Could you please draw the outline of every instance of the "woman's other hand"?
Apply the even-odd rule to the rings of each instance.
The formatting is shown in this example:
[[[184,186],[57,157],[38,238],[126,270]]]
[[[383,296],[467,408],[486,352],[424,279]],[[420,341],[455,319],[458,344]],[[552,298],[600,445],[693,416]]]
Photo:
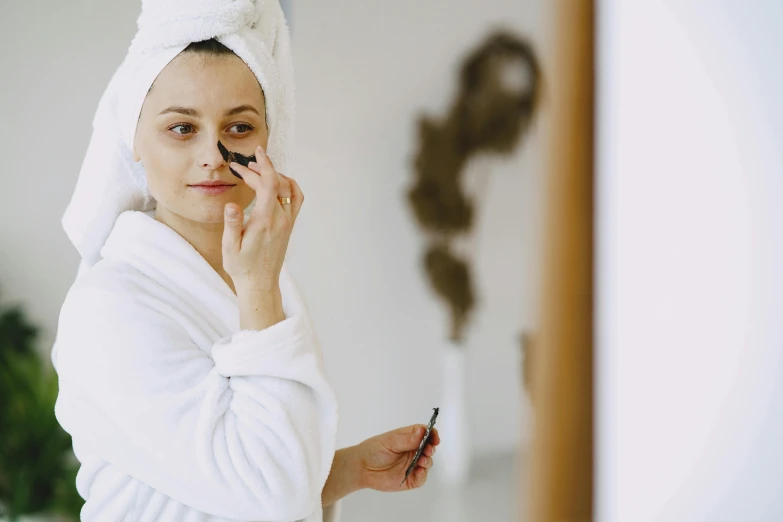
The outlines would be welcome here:
[[[405,473],[417,451],[427,427],[420,423],[381,434],[366,440],[357,445],[357,449],[362,487],[386,492],[415,489],[425,485],[428,472],[433,464],[433,457],[440,440],[436,427],[431,430],[429,440],[424,449],[415,468],[401,486]]]

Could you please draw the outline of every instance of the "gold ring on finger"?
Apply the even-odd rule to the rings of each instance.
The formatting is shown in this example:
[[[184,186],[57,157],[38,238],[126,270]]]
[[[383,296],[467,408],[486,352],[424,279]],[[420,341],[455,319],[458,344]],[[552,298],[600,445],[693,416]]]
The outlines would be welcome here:
[[[278,197],[279,201],[280,201],[281,205],[286,205],[291,204],[291,197]]]

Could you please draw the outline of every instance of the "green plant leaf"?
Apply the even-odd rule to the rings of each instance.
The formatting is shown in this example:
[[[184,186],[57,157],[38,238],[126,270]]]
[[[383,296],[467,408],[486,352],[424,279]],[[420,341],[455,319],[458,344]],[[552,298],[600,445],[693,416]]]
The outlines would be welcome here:
[[[0,310],[0,501],[6,508],[11,519],[21,514],[44,513],[58,513],[78,520],[83,501],[74,486],[78,465],[74,464],[71,437],[59,424],[53,412],[59,391],[58,376],[48,361],[42,360],[34,346],[37,329],[29,324],[19,307],[9,310]]]

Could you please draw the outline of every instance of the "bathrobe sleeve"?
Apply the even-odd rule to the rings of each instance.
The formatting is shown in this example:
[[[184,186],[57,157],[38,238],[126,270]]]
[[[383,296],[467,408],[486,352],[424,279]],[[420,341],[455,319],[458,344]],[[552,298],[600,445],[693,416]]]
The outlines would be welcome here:
[[[266,329],[237,331],[213,344],[211,357],[197,346],[171,310],[144,295],[106,290],[92,285],[73,289],[66,298],[59,319],[57,367],[61,390],[54,413],[65,430],[88,444],[112,465],[174,499],[203,512],[230,519],[260,521],[295,521],[322,511],[321,494],[334,457],[338,402],[323,372],[323,361],[305,316],[296,314]]]

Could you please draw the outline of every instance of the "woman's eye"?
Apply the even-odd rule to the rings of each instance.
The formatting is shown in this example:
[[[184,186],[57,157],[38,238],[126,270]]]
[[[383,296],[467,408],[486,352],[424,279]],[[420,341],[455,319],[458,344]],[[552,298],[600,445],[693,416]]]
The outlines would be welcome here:
[[[177,134],[185,136],[193,133],[193,126],[189,124],[177,124],[167,128]],[[253,127],[251,125],[242,123],[233,125],[230,129],[237,129],[236,132],[242,134],[252,131]],[[179,131],[175,129],[182,128],[183,130]]]
[[[254,128],[251,126],[252,125],[240,123],[242,124],[236,124],[231,127],[232,128],[238,128],[236,127],[246,128],[246,130],[244,131],[237,131],[241,133],[246,132],[248,132]]]
[[[192,126],[188,124],[178,124],[168,128],[170,129],[168,130],[173,130],[179,127],[184,127],[193,129],[192,128]],[[186,133],[185,133],[174,131],[175,133],[183,135],[190,134],[190,132]]]

